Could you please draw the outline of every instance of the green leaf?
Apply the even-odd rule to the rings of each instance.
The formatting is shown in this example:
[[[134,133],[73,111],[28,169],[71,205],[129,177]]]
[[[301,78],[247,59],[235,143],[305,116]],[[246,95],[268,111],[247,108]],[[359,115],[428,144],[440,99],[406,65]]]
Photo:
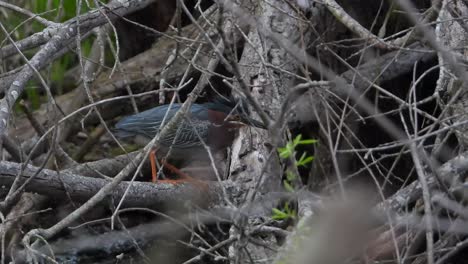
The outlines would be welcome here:
[[[287,148],[283,148],[282,147],[278,148],[278,150],[280,157],[284,159],[284,158],[288,158],[290,155],[290,153],[288,149]]]
[[[299,160],[300,161],[301,161],[306,158],[307,153],[305,152],[303,153],[302,154]]]
[[[314,144],[318,142],[318,140],[312,139],[304,139],[306,140],[301,140],[299,143],[299,144],[304,145]]]
[[[293,153],[294,151],[294,147],[291,142],[288,142],[286,146],[278,148],[279,153],[281,158],[286,158],[290,157]]]
[[[306,139],[302,140],[302,135],[300,134],[296,136],[292,142],[287,142],[286,146],[284,147],[280,147],[277,149],[281,158],[285,159],[290,157],[290,156],[294,155],[296,147],[299,145],[304,145],[313,144],[318,142],[318,140],[312,139]],[[311,162],[314,158],[307,157],[307,160],[303,153],[303,155],[298,163],[296,163],[296,166],[302,166],[306,164]]]
[[[285,189],[289,192],[293,192],[295,191],[293,187],[290,185],[288,181],[284,180],[283,182]]]
[[[312,156],[306,156],[306,152],[304,152],[299,160],[299,161],[296,162],[296,166],[304,166],[309,163],[313,161],[314,159],[314,157]]]
[[[302,166],[312,162],[314,160],[314,156],[310,156],[308,157],[301,162],[301,164]]]
[[[297,135],[293,142],[294,146],[296,146],[300,144],[302,136],[300,133],[299,135]]]
[[[292,181],[296,179],[296,175],[291,171],[288,170],[286,173],[286,176],[287,180],[291,182]]]
[[[273,212],[272,219],[276,220],[280,220],[287,219],[289,217],[288,214],[276,208],[273,208],[272,210]]]

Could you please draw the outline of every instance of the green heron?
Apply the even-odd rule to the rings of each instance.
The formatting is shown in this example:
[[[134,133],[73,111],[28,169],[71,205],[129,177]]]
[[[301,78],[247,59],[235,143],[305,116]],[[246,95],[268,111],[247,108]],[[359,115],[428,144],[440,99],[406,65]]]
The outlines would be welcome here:
[[[264,127],[259,121],[249,118],[247,110],[242,103],[224,99],[216,98],[215,102],[210,102],[199,104],[192,104],[191,108],[184,118],[172,131],[168,131],[159,141],[157,152],[165,157],[169,153],[168,159],[181,161],[200,158],[204,151],[204,143],[211,148],[209,149],[216,151],[224,148],[231,144],[234,138],[236,129],[244,125],[251,125],[262,128]],[[164,124],[167,124],[180,108],[183,104],[175,103],[171,105],[162,105],[137,114],[125,117],[115,125],[115,135],[120,138],[133,138],[138,142],[148,142],[155,137],[160,130],[165,117]],[[157,182],[156,157],[156,149],[150,153],[150,158],[152,173],[152,181]],[[163,161],[164,166],[184,179],[188,180],[192,178],[182,172],[172,165]],[[168,180],[167,182],[174,183],[178,181]]]

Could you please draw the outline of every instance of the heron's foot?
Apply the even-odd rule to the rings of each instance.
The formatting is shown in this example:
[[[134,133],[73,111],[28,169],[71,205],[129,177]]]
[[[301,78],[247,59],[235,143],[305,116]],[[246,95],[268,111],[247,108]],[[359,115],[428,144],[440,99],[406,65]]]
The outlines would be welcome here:
[[[176,185],[179,184],[183,184],[188,182],[190,182],[184,179],[161,179],[163,180],[158,180],[154,183],[164,183]]]
[[[207,189],[208,185],[204,182],[196,179],[190,176],[173,165],[162,159],[162,166],[166,168],[175,174],[179,176],[179,179],[170,179],[158,180],[158,173],[156,161],[156,150],[151,150],[149,157],[151,165],[152,177],[152,182],[155,183],[181,184],[186,183],[191,183],[197,185],[201,189]]]
[[[207,189],[207,184],[203,181],[201,181],[190,176],[186,173],[182,171],[173,165],[167,162],[164,162],[164,166],[169,169],[172,173],[177,174],[179,177],[180,178],[174,181],[178,181],[178,183],[191,183],[196,185],[202,189]]]
[[[163,183],[175,185],[184,184],[192,184],[196,187],[202,191],[207,191],[208,189],[208,185],[206,182],[195,179],[189,176],[189,178],[179,179],[168,179],[158,180],[154,183],[158,184],[159,183]]]

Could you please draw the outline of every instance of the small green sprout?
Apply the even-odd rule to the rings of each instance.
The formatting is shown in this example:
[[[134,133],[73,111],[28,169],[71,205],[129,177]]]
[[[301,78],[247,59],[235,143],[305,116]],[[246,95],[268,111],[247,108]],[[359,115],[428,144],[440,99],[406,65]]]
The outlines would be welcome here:
[[[300,133],[291,143],[291,141],[287,143],[285,147],[279,147],[278,150],[280,157],[284,159],[293,156],[296,147],[300,145],[308,145],[317,143],[317,140],[311,139],[302,139],[302,135]],[[306,159],[306,164],[310,162],[313,160],[309,161],[308,157],[306,157],[303,155],[302,159]],[[304,160],[302,161],[304,164]]]
[[[311,163],[314,159],[314,157],[312,156],[307,156],[307,154],[305,151],[297,162],[296,160],[296,165],[297,167],[304,166],[304,167],[309,163]]]
[[[290,183],[294,181],[297,177],[296,174],[289,170],[287,170],[286,173],[286,180],[283,181],[283,182],[285,189],[289,192],[294,192],[294,188],[293,187]]]
[[[308,156],[306,152],[302,153],[299,159],[300,160],[296,160],[296,150],[297,146],[302,145],[308,145],[317,143],[319,141],[312,139],[302,139],[302,135],[298,134],[293,141],[287,142],[286,147],[281,147],[277,148],[280,158],[284,159],[293,158],[295,167],[304,167],[310,163],[314,160],[314,156]],[[296,214],[295,210],[290,209],[287,202],[282,210],[275,208],[272,209],[273,213],[272,219],[277,220],[284,220],[289,218],[294,219],[296,218]],[[286,172],[286,178],[283,182],[284,188],[289,192],[293,192],[295,191],[293,183],[298,176],[293,171],[288,169]]]
[[[288,203],[286,203],[282,211],[276,208],[273,208],[272,211],[273,212],[272,219],[277,220],[284,220],[292,218],[290,219],[295,219],[297,214],[296,211],[296,210],[290,208]]]

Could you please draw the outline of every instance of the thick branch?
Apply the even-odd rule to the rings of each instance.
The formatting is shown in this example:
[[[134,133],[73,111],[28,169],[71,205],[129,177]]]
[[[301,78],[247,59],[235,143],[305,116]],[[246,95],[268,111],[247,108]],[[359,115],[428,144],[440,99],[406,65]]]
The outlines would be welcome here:
[[[203,202],[205,206],[216,204],[219,198],[219,184],[214,183],[207,186],[207,190],[201,190],[188,184],[183,184],[175,185],[164,183],[153,184],[142,182],[121,182],[112,193],[112,197],[115,201],[119,201],[123,196],[126,188],[130,188],[123,204],[128,207],[138,207],[159,208],[164,205],[183,205],[188,201],[194,201]],[[63,200],[68,194],[73,200],[81,202],[86,201],[94,195],[108,183],[108,180],[86,177],[66,172],[58,173],[54,171],[45,169],[40,170],[36,167],[31,166],[27,166],[20,176],[25,180],[34,177],[30,183],[26,186],[26,191],[33,192]],[[17,175],[21,173],[21,164],[4,161],[0,163],[0,185],[5,186],[11,185]]]

